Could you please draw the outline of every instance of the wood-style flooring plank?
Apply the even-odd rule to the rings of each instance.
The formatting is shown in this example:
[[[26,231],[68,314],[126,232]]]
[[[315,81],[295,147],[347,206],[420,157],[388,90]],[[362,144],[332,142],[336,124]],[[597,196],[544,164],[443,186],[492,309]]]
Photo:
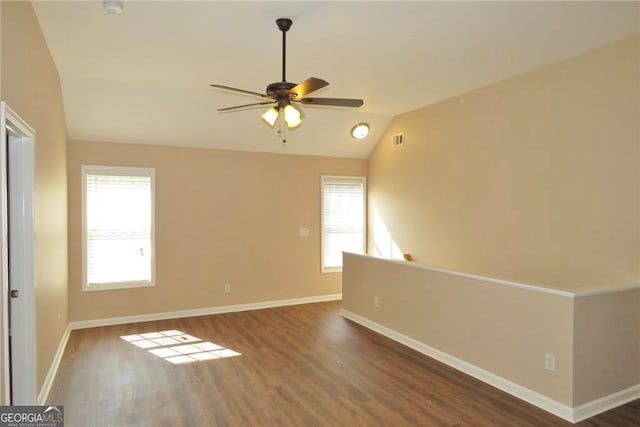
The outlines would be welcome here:
[[[49,397],[49,403],[64,405],[66,427],[109,426],[418,426],[571,426],[567,422],[430,358],[339,316],[340,302],[328,302],[253,311],[78,330],[72,332]],[[165,330],[177,330],[238,352],[240,356],[175,365],[119,337]],[[577,424],[582,427],[640,426],[640,399]]]

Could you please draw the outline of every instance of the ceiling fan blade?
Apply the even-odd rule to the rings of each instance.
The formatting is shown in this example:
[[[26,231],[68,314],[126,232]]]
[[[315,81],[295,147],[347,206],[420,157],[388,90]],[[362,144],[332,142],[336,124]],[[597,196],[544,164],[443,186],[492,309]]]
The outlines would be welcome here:
[[[244,108],[249,107],[262,105],[273,104],[276,102],[274,101],[264,101],[266,102],[262,102],[247,104],[229,107],[221,108],[220,107],[217,111],[221,112],[224,111],[230,111]]]
[[[300,100],[310,93],[329,85],[329,83],[324,80],[314,77],[310,77],[289,90],[289,94],[297,94],[294,98]]]
[[[304,98],[299,100],[300,103],[307,105],[337,106],[342,107],[360,107],[364,103],[362,99],[356,99],[334,98]]]
[[[209,86],[216,88],[239,92],[256,96],[265,98],[269,98],[269,96],[267,95],[251,91],[236,88],[222,85],[212,84]]]

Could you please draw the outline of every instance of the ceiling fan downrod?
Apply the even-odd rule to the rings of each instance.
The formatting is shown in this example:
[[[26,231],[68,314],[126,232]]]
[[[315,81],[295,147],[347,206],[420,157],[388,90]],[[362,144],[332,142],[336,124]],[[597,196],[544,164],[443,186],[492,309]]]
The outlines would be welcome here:
[[[282,34],[282,82],[286,82],[286,32],[290,29],[292,24],[292,20],[287,18],[280,18],[276,20],[277,27],[281,30]]]

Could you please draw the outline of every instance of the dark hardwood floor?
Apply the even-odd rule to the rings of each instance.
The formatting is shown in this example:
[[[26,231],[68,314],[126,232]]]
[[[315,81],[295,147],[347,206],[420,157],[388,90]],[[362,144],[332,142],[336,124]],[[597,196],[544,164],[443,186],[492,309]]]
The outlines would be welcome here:
[[[78,330],[72,332],[49,397],[49,403],[64,405],[66,427],[106,426],[467,426],[570,426],[565,421],[339,316],[340,301],[236,313]],[[242,354],[238,356],[180,364],[173,364],[120,337],[168,330],[177,330]],[[581,426],[640,426],[640,399],[576,425]]]

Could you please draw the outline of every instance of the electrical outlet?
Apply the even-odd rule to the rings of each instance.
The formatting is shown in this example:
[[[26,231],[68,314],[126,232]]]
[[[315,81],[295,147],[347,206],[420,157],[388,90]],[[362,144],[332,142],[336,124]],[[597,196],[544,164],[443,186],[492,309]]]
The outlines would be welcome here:
[[[229,283],[225,283],[224,286],[224,292],[227,293],[231,292],[231,284]]]
[[[555,371],[556,364],[555,357],[554,355],[546,353],[545,356],[545,369],[549,370],[550,371]]]
[[[380,306],[380,300],[379,296],[374,296],[373,300],[373,304],[375,308],[379,308]]]

